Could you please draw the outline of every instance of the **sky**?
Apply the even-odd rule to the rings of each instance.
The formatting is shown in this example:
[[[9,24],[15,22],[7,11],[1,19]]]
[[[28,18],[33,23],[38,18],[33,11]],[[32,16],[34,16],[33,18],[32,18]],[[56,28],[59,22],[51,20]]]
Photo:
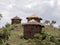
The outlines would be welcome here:
[[[26,17],[31,16],[29,15],[36,14],[38,16],[42,17],[44,19],[41,21],[50,20],[55,20],[56,22],[55,26],[59,26],[60,24],[60,0],[0,0],[0,13],[1,13],[3,17],[0,21],[0,27],[4,26],[6,23],[11,23],[11,18],[16,17],[14,16],[18,16],[22,19],[22,23],[25,22],[27,22]]]

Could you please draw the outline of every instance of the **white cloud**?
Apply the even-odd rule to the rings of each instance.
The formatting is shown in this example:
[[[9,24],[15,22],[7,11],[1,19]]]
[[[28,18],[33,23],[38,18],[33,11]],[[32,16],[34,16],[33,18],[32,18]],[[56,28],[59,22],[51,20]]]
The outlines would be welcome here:
[[[6,9],[10,9],[14,7],[16,5],[14,4],[10,4],[6,6]]]
[[[52,20],[56,20],[57,22],[56,26],[57,25],[60,25],[60,20],[59,22],[60,16],[60,0],[0,0],[0,11],[3,15],[3,19],[2,19],[0,24],[2,24],[0,26],[4,25],[6,22],[10,22],[10,19],[13,17],[17,15],[22,18],[23,18],[23,22],[27,19],[24,19],[28,16],[29,16],[33,13],[38,14],[36,15],[42,16],[44,20],[48,19]],[[56,1],[57,1],[57,2],[56,3]]]
[[[32,5],[30,4],[28,5],[26,5],[25,8],[32,8]]]

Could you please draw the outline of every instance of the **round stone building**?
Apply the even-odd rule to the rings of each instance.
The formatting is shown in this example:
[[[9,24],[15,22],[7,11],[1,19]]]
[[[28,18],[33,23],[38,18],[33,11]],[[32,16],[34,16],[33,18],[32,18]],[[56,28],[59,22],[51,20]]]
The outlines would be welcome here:
[[[14,17],[10,20],[12,21],[11,24],[20,24],[22,19],[17,16]]]
[[[24,36],[25,39],[29,39],[29,38],[33,39],[35,34],[40,33],[41,33],[43,27],[44,27],[41,22],[42,18],[34,14],[32,16],[25,18],[27,19],[27,23],[22,24],[23,28],[23,32]],[[21,25],[21,18],[20,18],[17,16],[16,16],[10,20],[12,21],[11,24],[15,24],[15,26],[16,24],[15,29],[16,28],[15,30],[19,29],[18,30],[22,29],[21,28],[21,26],[19,26],[20,23]],[[18,25],[17,24],[16,26],[17,23]]]
[[[27,39],[32,38],[33,39],[35,34],[40,33],[41,33],[43,27],[44,27],[40,22],[41,19],[42,21],[42,18],[35,16],[37,15],[32,15],[31,17],[27,17],[28,21],[27,23],[23,24],[24,32],[24,38]]]

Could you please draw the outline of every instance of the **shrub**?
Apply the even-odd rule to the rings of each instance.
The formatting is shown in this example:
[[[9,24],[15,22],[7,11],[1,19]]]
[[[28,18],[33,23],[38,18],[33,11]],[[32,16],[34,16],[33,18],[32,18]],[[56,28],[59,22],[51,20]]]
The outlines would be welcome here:
[[[33,36],[37,39],[42,39],[42,35],[38,34],[36,34]]]
[[[23,33],[22,33],[18,35],[20,39],[23,39]]]

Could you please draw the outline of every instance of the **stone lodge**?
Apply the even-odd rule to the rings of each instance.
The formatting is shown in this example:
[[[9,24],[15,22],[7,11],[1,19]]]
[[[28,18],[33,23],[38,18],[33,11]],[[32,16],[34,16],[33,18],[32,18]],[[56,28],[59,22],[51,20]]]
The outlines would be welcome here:
[[[35,34],[40,33],[41,33],[43,27],[44,27],[41,22],[42,18],[37,16],[38,15],[33,14],[32,16],[25,18],[27,19],[27,23],[22,24],[23,28],[24,33],[23,31],[24,37],[25,39],[29,39],[29,38],[33,39]],[[20,18],[16,16],[17,17],[15,17],[11,19],[12,21],[11,25],[12,24],[19,24],[20,23],[21,25],[21,19]]]

